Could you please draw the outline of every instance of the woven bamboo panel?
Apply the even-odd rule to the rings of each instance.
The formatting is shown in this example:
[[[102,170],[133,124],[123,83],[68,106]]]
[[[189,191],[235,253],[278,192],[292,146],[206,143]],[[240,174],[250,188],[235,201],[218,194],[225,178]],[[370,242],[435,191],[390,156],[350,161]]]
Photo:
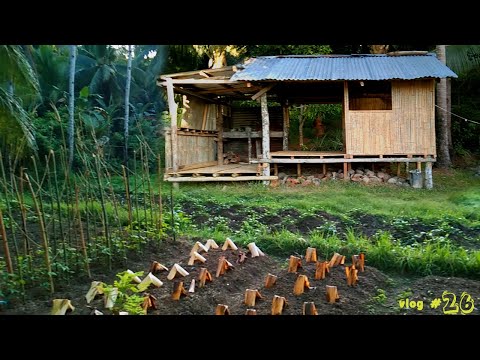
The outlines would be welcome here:
[[[345,111],[345,129],[346,153],[356,155],[405,154],[436,154],[434,116],[434,80],[416,80],[412,81],[392,81],[392,110],[379,110]]]

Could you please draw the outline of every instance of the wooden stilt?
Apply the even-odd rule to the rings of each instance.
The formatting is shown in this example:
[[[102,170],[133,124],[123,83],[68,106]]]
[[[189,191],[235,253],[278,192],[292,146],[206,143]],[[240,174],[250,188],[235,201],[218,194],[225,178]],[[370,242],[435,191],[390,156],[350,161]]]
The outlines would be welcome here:
[[[348,174],[348,163],[343,163],[343,176],[344,174],[343,180],[345,181],[349,181],[349,178],[347,172]]]
[[[260,98],[261,107],[262,123],[262,156],[265,160],[270,158],[270,123],[269,118],[267,98],[267,94],[265,92]],[[270,176],[270,163],[265,163],[262,171],[264,176]],[[269,181],[264,181],[264,185],[269,185]]]
[[[276,163],[274,163],[274,175],[277,176],[278,176],[278,164]]]
[[[289,115],[289,108],[288,104],[284,104],[283,107],[283,139],[282,150],[284,151],[288,151],[289,135],[290,120]]]
[[[301,164],[299,163],[297,163],[297,176],[300,177],[302,173],[301,168]]]
[[[323,163],[322,166],[322,171],[323,175],[326,175],[327,171],[326,163]]]
[[[425,167],[425,188],[428,189],[432,189],[433,187],[432,165],[432,162],[426,162]]]
[[[221,105],[216,105],[217,113],[216,125],[218,133],[217,134],[217,157],[218,165],[223,165],[223,160],[224,162],[223,155],[223,117]]]
[[[398,162],[397,165],[397,172],[396,176],[399,177],[400,177],[401,173],[401,163]]]

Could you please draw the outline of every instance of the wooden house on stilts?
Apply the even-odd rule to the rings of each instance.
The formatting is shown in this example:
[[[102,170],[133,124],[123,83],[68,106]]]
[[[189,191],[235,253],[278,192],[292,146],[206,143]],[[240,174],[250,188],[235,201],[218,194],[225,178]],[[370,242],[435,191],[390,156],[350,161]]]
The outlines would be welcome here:
[[[303,164],[318,164],[325,171],[326,164],[339,164],[345,175],[354,163],[389,163],[406,164],[415,163],[418,170],[424,162],[425,176],[431,183],[431,168],[436,159],[435,114],[435,79],[458,76],[431,54],[410,51],[402,54],[368,55],[271,56],[250,59],[241,65],[164,75],[159,76],[158,84],[167,88],[170,126],[166,131],[165,153],[166,179],[171,182],[208,181],[268,181],[277,179],[279,164],[296,164],[299,175]],[[301,151],[289,149],[289,108],[299,104],[342,104],[343,151]],[[233,107],[234,100],[252,100],[259,100],[261,106],[256,108]],[[231,165],[225,155],[233,153],[237,158]],[[269,106],[273,101],[281,106]]]

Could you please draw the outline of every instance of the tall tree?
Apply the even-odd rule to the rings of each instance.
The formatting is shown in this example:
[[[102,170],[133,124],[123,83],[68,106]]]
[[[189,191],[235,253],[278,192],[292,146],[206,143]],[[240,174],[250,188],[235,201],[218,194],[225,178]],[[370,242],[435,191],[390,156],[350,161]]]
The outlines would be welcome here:
[[[70,45],[70,54],[69,77],[69,110],[68,135],[69,153],[68,162],[70,169],[73,163],[74,153],[74,116],[75,112],[74,103],[74,99],[75,91],[74,93],[75,79],[76,53],[76,45]]]
[[[14,95],[13,91],[14,87],[22,90],[22,94],[28,95],[31,99],[38,99],[39,95],[39,86],[38,79],[34,71],[22,50],[22,47],[17,45],[0,45],[0,138],[4,145],[15,148],[20,143],[26,142],[31,149],[36,149],[36,145],[33,133],[30,117],[23,107],[23,102],[21,98]],[[24,96],[26,100],[28,96]]]
[[[437,100],[437,116],[439,136],[438,137],[438,157],[437,166],[440,168],[449,168],[451,165],[451,160],[449,152],[449,144],[450,132],[447,115],[446,111],[448,107],[447,94],[447,78],[442,78],[437,84],[436,94]],[[437,58],[444,64],[446,64],[446,45],[436,45]]]
[[[130,86],[131,82],[132,64],[132,45],[128,45],[128,54],[127,73],[127,77],[125,91],[125,105],[124,128],[124,165],[127,166],[128,158],[128,145],[129,123],[130,101]]]

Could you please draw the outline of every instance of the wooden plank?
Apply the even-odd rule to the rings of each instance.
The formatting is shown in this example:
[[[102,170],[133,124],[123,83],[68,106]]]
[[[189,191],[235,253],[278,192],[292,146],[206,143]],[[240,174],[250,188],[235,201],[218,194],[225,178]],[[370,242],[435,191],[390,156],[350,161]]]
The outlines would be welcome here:
[[[170,140],[171,148],[171,160],[172,168],[174,172],[178,171],[179,164],[178,161],[178,154],[177,131],[177,104],[175,103],[173,86],[171,78],[167,78],[167,94],[169,109],[171,120],[171,124],[170,128],[171,132]]]
[[[276,151],[278,152],[273,152],[270,154],[272,158],[275,157],[291,157],[293,158],[297,156],[306,157],[318,157],[339,156],[343,158],[345,154],[342,152],[337,152],[333,151],[329,152],[313,151]]]
[[[224,177],[169,177],[164,180],[171,182],[211,182],[240,181],[267,181],[278,180],[278,176],[239,176],[235,177],[229,176]]]
[[[251,97],[252,100],[256,100],[265,94],[273,88],[276,84],[276,83],[269,85],[263,88]]]
[[[199,72],[203,72],[210,75],[218,72],[222,72],[235,71],[234,66],[227,66],[225,67],[213,69],[207,69],[190,71],[174,73],[170,74],[160,75],[160,79],[166,80],[168,78],[172,78],[182,76],[189,76],[199,74]]]
[[[224,84],[235,85],[241,85],[244,83],[240,81],[225,80],[211,79],[172,79],[172,83],[175,84],[182,84],[203,85]],[[169,78],[167,78],[167,82]]]
[[[423,158],[383,158],[359,158],[345,159],[341,158],[309,159],[295,158],[297,159],[287,159],[275,158],[267,159],[263,158],[259,159],[253,159],[250,163],[263,163],[296,164],[319,164],[326,163],[324,164],[335,163],[373,163],[402,162],[400,163],[409,162],[423,162],[436,161],[432,159],[428,160]]]
[[[209,161],[211,162],[198,163],[189,165],[181,166],[180,165],[178,173],[181,173],[182,171],[186,171],[188,170],[205,168],[213,166],[217,164],[217,161]]]
[[[204,104],[204,108],[202,122],[201,130],[205,130],[206,123],[208,110],[208,105],[206,104]]]
[[[262,156],[265,160],[270,158],[270,138],[269,134],[270,130],[269,118],[267,98],[267,94],[265,92],[260,98],[261,105],[262,125]],[[270,165],[267,163],[263,168],[263,176],[270,176]]]

